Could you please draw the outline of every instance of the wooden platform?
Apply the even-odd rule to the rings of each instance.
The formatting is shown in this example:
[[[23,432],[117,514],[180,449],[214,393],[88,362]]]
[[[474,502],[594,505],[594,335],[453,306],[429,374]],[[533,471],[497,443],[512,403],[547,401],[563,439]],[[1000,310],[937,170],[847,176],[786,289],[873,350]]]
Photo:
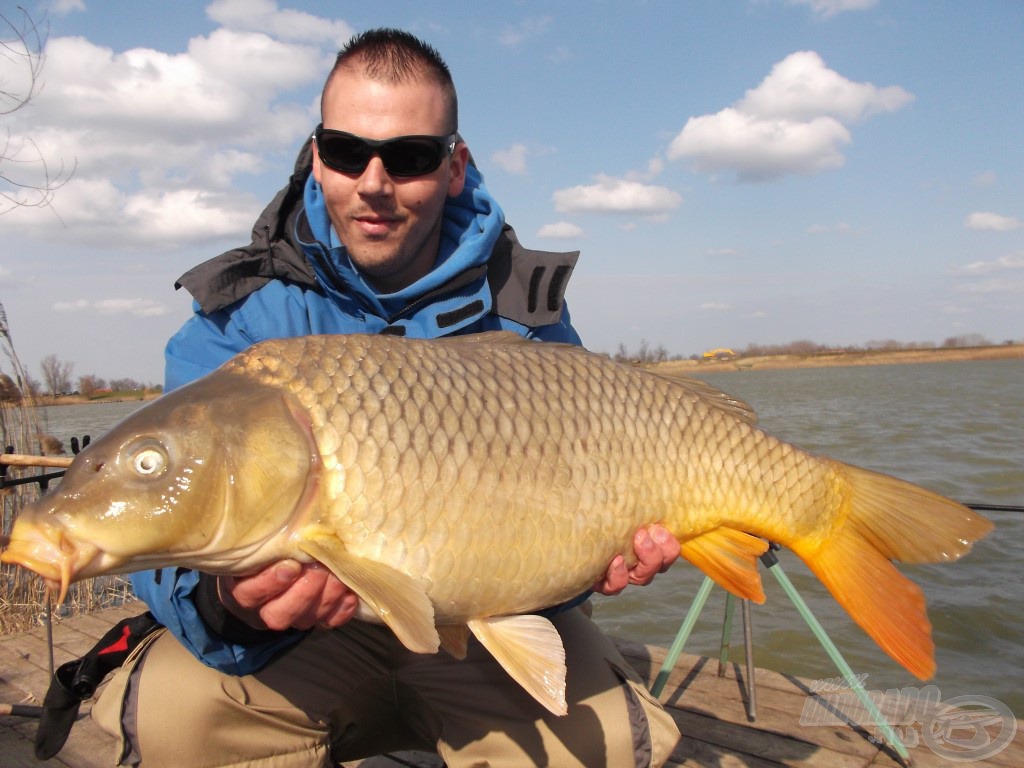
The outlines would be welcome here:
[[[872,740],[872,733],[842,725],[800,725],[810,693],[810,683],[763,669],[756,672],[757,721],[749,722],[745,711],[743,670],[732,665],[721,678],[717,673],[718,662],[684,654],[675,666],[661,699],[675,718],[684,736],[673,756],[672,766],[727,768],[789,766],[809,768],[884,768],[898,765],[891,751]],[[48,685],[48,654],[45,628],[0,638],[0,703],[39,705]],[[53,628],[56,666],[87,651],[114,622],[143,610],[138,603],[60,622]],[[64,749],[46,765],[73,768],[110,768],[112,744],[85,715],[76,724]],[[19,768],[42,765],[34,759],[32,744],[38,721],[16,717],[0,717],[0,768]],[[346,764],[345,768],[437,768],[443,764],[436,756],[419,753],[400,753]],[[664,649],[619,641],[625,657],[649,683],[657,673],[665,653]],[[935,753],[919,739],[920,726],[901,733],[917,768],[948,768],[957,764]],[[1016,739],[999,754],[971,765],[1012,767],[1024,765],[1024,728],[1018,728]]]

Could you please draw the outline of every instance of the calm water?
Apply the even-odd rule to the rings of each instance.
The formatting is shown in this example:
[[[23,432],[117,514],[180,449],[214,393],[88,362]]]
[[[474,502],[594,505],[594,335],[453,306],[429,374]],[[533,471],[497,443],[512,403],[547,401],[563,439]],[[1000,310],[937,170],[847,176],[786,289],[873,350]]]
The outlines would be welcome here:
[[[983,362],[746,372],[703,376],[707,381],[749,402],[757,410],[763,429],[807,449],[907,479],[963,502],[1024,506],[1024,361]],[[992,696],[1004,702],[1020,717],[1024,715],[1024,513],[986,513],[998,527],[965,558],[953,565],[901,567],[925,590],[933,623],[939,671],[935,680],[944,699],[970,694]],[[595,615],[608,632],[652,643],[670,645],[703,576],[688,564],[679,564],[648,588],[633,588],[617,598],[600,598]],[[765,573],[766,605],[753,607],[754,657],[758,665],[813,678],[832,677],[838,674],[775,580]],[[798,560],[783,552],[783,568],[857,673],[869,675],[865,683],[870,690],[917,685],[917,681],[884,655],[852,622]],[[97,437],[140,404],[120,404],[50,407],[44,415],[48,431],[68,443],[71,435]],[[717,656],[725,594],[716,587],[685,650]],[[742,660],[742,637],[738,617],[734,625],[734,660]]]
[[[69,455],[72,453],[71,438],[76,437],[81,442],[86,435],[96,439],[125,417],[144,404],[142,400],[76,405],[44,406],[39,412],[39,427],[42,432],[57,438],[62,441],[65,450]]]

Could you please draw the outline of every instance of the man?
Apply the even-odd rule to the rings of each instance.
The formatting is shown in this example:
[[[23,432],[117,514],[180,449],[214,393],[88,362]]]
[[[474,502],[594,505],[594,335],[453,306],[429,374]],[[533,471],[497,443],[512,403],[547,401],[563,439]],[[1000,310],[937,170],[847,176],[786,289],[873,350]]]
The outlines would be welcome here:
[[[158,635],[121,669],[94,711],[102,726],[122,739],[121,763],[149,766],[320,766],[403,748],[437,749],[449,765],[658,765],[666,759],[679,733],[609,642],[575,604],[548,610],[567,650],[569,715],[552,716],[516,685],[480,645],[473,643],[467,659],[409,653],[385,627],[354,621],[358,598],[323,566],[286,561],[245,577],[215,577],[178,568],[135,575],[132,584],[169,632]],[[311,177],[301,156],[292,184],[275,199],[254,230],[254,244],[199,266],[180,280],[197,297],[197,312],[167,344],[168,390],[206,373],[251,344],[266,338],[319,333],[394,333],[424,338],[505,328],[534,339],[579,343],[561,296],[576,255],[541,254],[520,248],[457,134],[457,99],[448,69],[434,50],[403,31],[377,30],[355,37],[341,53],[322,93],[322,123],[314,135]],[[616,558],[594,590],[613,595],[630,583],[647,583],[678,556],[678,543],[657,526],[636,535],[637,566]]]

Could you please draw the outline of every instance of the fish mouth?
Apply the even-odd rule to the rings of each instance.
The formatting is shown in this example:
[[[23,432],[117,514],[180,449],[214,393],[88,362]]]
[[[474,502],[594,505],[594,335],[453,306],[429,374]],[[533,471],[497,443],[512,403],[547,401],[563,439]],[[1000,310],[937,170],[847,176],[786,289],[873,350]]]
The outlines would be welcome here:
[[[82,576],[89,566],[100,554],[99,548],[92,544],[77,542],[66,536],[63,529],[47,525],[38,525],[17,520],[10,536],[5,542],[7,547],[0,555],[0,562],[18,565],[34,572],[43,578],[49,590],[59,594],[57,604],[63,603],[71,583]]]

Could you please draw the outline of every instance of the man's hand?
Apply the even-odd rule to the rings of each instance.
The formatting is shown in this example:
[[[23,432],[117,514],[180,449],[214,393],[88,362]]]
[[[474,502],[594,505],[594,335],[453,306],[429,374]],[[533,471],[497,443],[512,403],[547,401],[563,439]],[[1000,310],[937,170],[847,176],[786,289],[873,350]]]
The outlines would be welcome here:
[[[617,595],[629,585],[648,585],[656,574],[665,572],[680,555],[680,543],[669,531],[662,526],[656,524],[638,530],[634,538],[634,550],[637,557],[637,564],[628,568],[622,555],[614,557],[604,577],[593,585],[593,591],[606,595]]]
[[[346,623],[354,616],[359,602],[358,597],[323,565],[318,563],[305,564],[292,560],[282,560],[252,575],[241,577],[219,577],[218,589],[221,600],[227,610],[254,628],[275,630],[320,628],[333,629]]]

